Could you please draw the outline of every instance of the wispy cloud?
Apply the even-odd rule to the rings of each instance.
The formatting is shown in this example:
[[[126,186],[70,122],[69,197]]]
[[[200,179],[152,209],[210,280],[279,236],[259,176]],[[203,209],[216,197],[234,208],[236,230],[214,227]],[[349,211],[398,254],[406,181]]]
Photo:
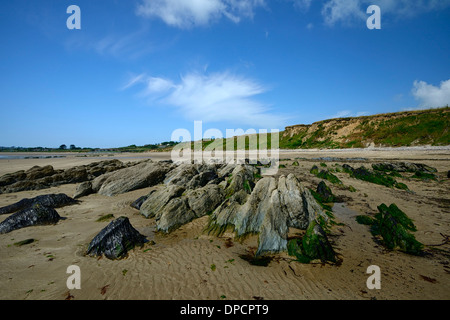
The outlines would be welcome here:
[[[356,117],[365,116],[369,115],[369,112],[364,111],[354,112],[350,110],[343,110],[338,112],[330,118],[339,118]]]
[[[128,33],[112,33],[97,37],[92,35],[80,34],[76,34],[66,39],[65,43],[66,49],[70,51],[74,50],[87,50],[95,53],[101,56],[108,56],[116,58],[137,59],[146,55],[158,49],[159,50],[163,45],[159,44],[158,47],[148,40],[147,30],[144,29]]]
[[[365,20],[369,16],[365,13],[369,5],[378,5],[381,9],[382,14],[386,14],[400,18],[409,18],[424,12],[442,9],[450,6],[450,0],[329,0],[322,6],[322,15],[326,24],[330,26],[340,23],[349,24],[356,20]]]
[[[136,10],[137,14],[144,17],[154,18],[158,18],[165,22],[169,26],[181,28],[188,28],[200,26],[204,26],[217,21],[223,17],[225,17],[235,23],[239,23],[244,18],[253,18],[255,8],[265,6],[265,0],[142,0]]]
[[[413,85],[412,93],[415,99],[419,101],[419,108],[433,108],[442,107],[450,104],[450,79],[440,83],[440,86],[434,86],[423,81],[415,81]]]
[[[272,113],[266,104],[257,100],[255,97],[264,93],[269,89],[253,80],[226,72],[210,74],[205,74],[194,72],[181,77],[179,81],[175,81],[158,77],[154,77],[144,74],[132,78],[123,88],[129,88],[141,84],[140,94],[151,101],[174,107],[181,111],[182,115],[191,121],[200,120],[207,122],[225,122],[242,125],[247,125],[256,128],[278,128],[285,124],[286,117]]]

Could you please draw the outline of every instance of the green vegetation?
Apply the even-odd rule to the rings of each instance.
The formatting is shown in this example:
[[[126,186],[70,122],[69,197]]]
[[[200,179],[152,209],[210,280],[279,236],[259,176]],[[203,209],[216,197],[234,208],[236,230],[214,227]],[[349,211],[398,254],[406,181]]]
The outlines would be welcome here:
[[[312,174],[318,177],[319,178],[327,180],[332,183],[335,184],[342,184],[342,181],[336,176],[328,170],[321,170],[320,173],[318,167],[314,165],[311,169],[310,172]]]
[[[372,142],[376,145],[393,147],[419,145],[450,145],[450,136],[449,131],[450,125],[449,106],[443,108],[415,111],[409,111],[355,118],[346,118],[325,120],[309,125],[302,125],[286,128],[285,132],[280,132],[280,149],[296,149],[325,148],[329,149],[344,148],[363,148]],[[338,134],[338,129],[349,127],[345,136]]]
[[[302,263],[308,263],[316,259],[320,259],[322,263],[331,262],[336,263],[336,255],[327,238],[325,233],[317,222],[313,220],[308,227],[304,236],[300,239],[292,239],[288,241],[287,247],[289,255],[296,257],[296,260]]]
[[[402,183],[398,183],[391,175],[386,175],[379,171],[371,171],[363,166],[359,167],[361,168],[354,169],[347,165],[343,165],[344,172],[349,173],[351,177],[364,181],[392,188],[393,187],[403,190],[408,190],[408,187]]]
[[[14,243],[15,246],[21,246],[30,244],[34,242],[36,240],[32,239],[28,239]]]
[[[434,175],[435,174],[429,173],[424,172],[418,171],[411,177],[414,178],[424,180],[437,180],[436,176]]]
[[[114,219],[114,215],[112,214],[106,214],[108,215],[104,215],[97,219],[96,222],[103,222],[108,221],[112,219]]]
[[[361,215],[360,215],[356,217],[356,221],[360,224],[367,225],[373,225],[375,221],[372,217]]]
[[[369,225],[371,226],[371,231],[372,235],[381,237],[384,246],[390,250],[398,249],[406,253],[414,255],[418,255],[422,254],[423,244],[416,240],[414,236],[410,231],[417,231],[416,227],[411,219],[394,204],[391,204],[388,208],[384,203],[377,207],[379,212],[375,215],[375,219],[364,216],[358,216],[357,219],[358,223]]]

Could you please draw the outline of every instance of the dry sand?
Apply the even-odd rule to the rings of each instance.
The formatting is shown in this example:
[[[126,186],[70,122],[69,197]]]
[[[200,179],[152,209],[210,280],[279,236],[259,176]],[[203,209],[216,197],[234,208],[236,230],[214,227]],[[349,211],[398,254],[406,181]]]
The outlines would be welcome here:
[[[417,225],[416,239],[427,245],[441,243],[443,239],[440,233],[450,235],[450,180],[446,177],[450,166],[450,151],[446,149],[416,149],[350,151],[335,152],[323,151],[282,152],[280,158],[304,158],[298,167],[291,166],[292,160],[282,162],[288,165],[280,174],[293,172],[306,186],[315,188],[320,180],[309,173],[310,167],[321,162],[313,159],[320,157],[368,158],[369,162],[344,162],[355,166],[385,159],[421,162],[438,168],[440,182],[398,179],[408,185],[411,192],[387,188],[353,179],[345,174],[336,174],[346,186],[351,185],[358,190],[354,192],[331,185],[333,192],[337,195],[346,197],[345,204],[336,204],[333,209],[337,221],[345,225],[333,227],[330,239],[342,260],[342,265],[300,264],[284,253],[276,255],[267,267],[253,266],[238,256],[256,250],[258,238],[252,237],[240,242],[234,240],[231,233],[219,238],[203,233],[209,217],[197,219],[168,235],[155,233],[154,220],[146,219],[130,206],[131,202],[148,193],[148,188],[113,197],[94,195],[82,198],[80,204],[58,209],[58,213],[65,218],[53,226],[30,227],[0,235],[0,299],[64,299],[69,296],[73,299],[175,299],[184,300],[223,299],[248,300],[259,298],[279,300],[330,299],[450,299],[450,245],[438,246],[439,251],[427,248],[428,254],[422,258],[395,251],[388,251],[374,241],[367,226],[356,224],[355,215],[376,213],[378,205],[396,203]],[[147,243],[143,248],[134,248],[126,259],[115,261],[84,256],[87,245],[108,222],[95,222],[99,217],[107,214],[128,217],[132,225],[156,244]],[[111,156],[81,158],[69,155],[65,158],[0,160],[0,175],[11,172],[28,169],[35,165],[52,165],[57,169],[103,160]],[[77,185],[66,185],[55,188],[0,195],[0,207],[23,199],[50,193],[65,193],[72,197]],[[381,267],[381,290],[368,290],[366,270],[371,264]],[[67,267],[71,265],[78,265],[81,270],[81,290],[67,290]],[[169,153],[136,154],[113,156],[121,161],[134,161],[146,157],[158,160],[171,158]],[[13,243],[30,238],[36,239],[34,243],[19,247]],[[293,235],[302,231],[291,230]],[[0,222],[7,217],[0,216]]]

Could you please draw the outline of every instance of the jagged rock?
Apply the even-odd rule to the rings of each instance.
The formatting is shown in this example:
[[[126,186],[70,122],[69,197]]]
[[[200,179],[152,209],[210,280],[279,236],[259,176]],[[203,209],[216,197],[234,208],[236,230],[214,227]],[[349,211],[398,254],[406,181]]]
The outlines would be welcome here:
[[[226,195],[227,197],[241,190],[243,190],[250,194],[254,186],[255,175],[258,173],[258,169],[250,165],[236,165],[234,169],[230,175],[228,179],[228,185],[226,188]]]
[[[224,201],[225,193],[223,189],[217,185],[213,184],[209,184],[203,187],[193,190],[191,190],[186,193],[186,197],[188,200],[188,204],[191,210],[193,210],[197,218],[205,215],[210,214]]]
[[[185,186],[186,186],[189,181],[195,176],[199,174],[198,170],[196,169],[200,166],[199,165],[185,164],[181,164],[174,169],[170,172],[167,175],[164,181],[164,184],[168,186],[172,185]]]
[[[92,188],[100,194],[108,196],[112,196],[135,190],[153,186],[159,184],[164,180],[165,176],[173,167],[173,165],[162,163],[144,162],[137,165],[110,173],[108,173],[97,178],[92,182]]]
[[[36,204],[50,208],[57,208],[78,203],[75,199],[71,198],[64,194],[50,194],[48,195],[43,195],[30,199],[26,198],[22,200],[11,205],[0,208],[0,215],[4,214],[8,214],[25,208],[30,207]]]
[[[147,218],[151,218],[155,217],[158,213],[162,211],[165,206],[174,198],[181,196],[185,190],[185,188],[176,185],[172,185],[158,190],[153,190],[147,197],[146,201],[141,205],[140,209],[140,213]]]
[[[67,183],[78,183],[86,181],[89,179],[89,175],[87,169],[84,167],[74,167],[64,171],[61,176],[62,176],[62,180],[66,182]]]
[[[77,166],[66,170],[56,170],[51,166],[47,166],[43,167],[35,166],[27,171],[19,171],[15,173],[7,174],[1,177],[0,178],[0,193],[9,193],[30,190],[37,190],[70,183],[77,183],[91,180],[105,173],[115,171],[119,169],[128,167],[118,160],[107,160],[105,161],[96,162],[88,165]]]
[[[43,167],[35,166],[25,172],[26,174],[26,179],[29,180],[35,180],[55,174],[55,170],[52,166],[48,165]]]
[[[0,223],[0,234],[8,233],[14,230],[20,229],[26,227],[40,225],[45,225],[56,224],[60,219],[59,215],[55,209],[44,206],[38,203],[36,203],[31,206],[15,213],[10,216]]]
[[[148,196],[147,194],[146,196],[142,196],[133,202],[133,204],[132,202],[130,206],[135,209],[140,210],[141,207],[143,203],[147,200]]]
[[[25,171],[22,170],[17,172],[4,175],[1,177],[0,178],[0,187],[6,186],[26,179],[27,175],[26,175]]]
[[[185,196],[180,198],[173,198],[165,205],[163,210],[157,213],[155,217],[157,230],[163,232],[168,233],[177,228],[191,221],[196,217],[195,212],[191,210],[188,203],[188,200]]]
[[[427,165],[418,163],[400,162],[395,162],[391,163],[383,162],[385,163],[372,164],[372,168],[375,170],[382,171],[386,171],[409,172],[417,172],[436,173],[437,169],[434,168]]]
[[[87,182],[84,182],[79,185],[78,185],[77,189],[73,198],[76,199],[92,194],[94,192],[92,188],[92,183],[89,181],[85,181]]]
[[[272,177],[267,177],[258,181],[250,195],[241,190],[222,203],[214,212],[211,217],[209,229],[214,232],[223,232],[229,226],[233,226],[238,237],[253,233],[259,234],[259,246],[256,254],[260,255],[269,252],[277,252],[286,250],[288,228],[292,227],[304,229],[313,221],[321,215],[326,222],[328,218],[309,191],[300,184],[292,173],[288,177],[282,176],[277,180]]]
[[[104,254],[107,258],[113,260],[125,257],[129,251],[137,245],[142,245],[148,240],[142,235],[132,226],[127,217],[120,217],[110,223],[96,235],[89,245],[89,246],[85,254],[93,256],[100,256]]]

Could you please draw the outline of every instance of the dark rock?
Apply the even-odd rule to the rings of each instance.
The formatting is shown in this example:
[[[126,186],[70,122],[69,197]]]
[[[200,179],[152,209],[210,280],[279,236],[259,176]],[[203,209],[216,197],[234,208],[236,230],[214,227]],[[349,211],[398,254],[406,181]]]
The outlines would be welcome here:
[[[38,203],[36,203],[31,206],[27,208],[17,212],[13,214],[0,223],[0,234],[8,233],[9,232],[26,227],[40,225],[45,225],[56,224],[61,218],[55,209],[44,206]]]
[[[100,256],[104,254],[107,258],[112,260],[126,257],[127,253],[137,245],[142,245],[147,241],[145,237],[138,232],[130,223],[128,218],[124,217],[120,217],[109,224],[96,235],[89,245],[86,254],[92,256]]]
[[[140,210],[141,207],[143,203],[147,200],[148,196],[147,194],[146,196],[142,196],[136,200],[131,204],[131,207],[136,208],[134,209]]]
[[[15,173],[7,174],[1,177],[0,178],[0,193],[9,193],[30,190],[38,190],[64,184],[85,182],[93,179],[105,173],[112,172],[128,166],[117,160],[108,160],[94,163],[84,166],[78,166],[65,170],[56,170],[51,166],[47,166],[43,167],[35,166],[27,171],[19,171]],[[135,164],[130,164],[131,166]]]
[[[321,198],[322,202],[326,203],[330,202],[334,202],[335,198],[331,190],[326,184],[324,181],[321,181],[318,186],[316,190],[317,194],[319,194]]]
[[[31,199],[25,198],[20,201],[8,206],[0,208],[0,215],[4,214],[8,214],[25,208],[30,207],[36,204],[50,208],[57,208],[78,203],[75,199],[71,198],[64,194],[50,194],[48,195],[42,195]]]

